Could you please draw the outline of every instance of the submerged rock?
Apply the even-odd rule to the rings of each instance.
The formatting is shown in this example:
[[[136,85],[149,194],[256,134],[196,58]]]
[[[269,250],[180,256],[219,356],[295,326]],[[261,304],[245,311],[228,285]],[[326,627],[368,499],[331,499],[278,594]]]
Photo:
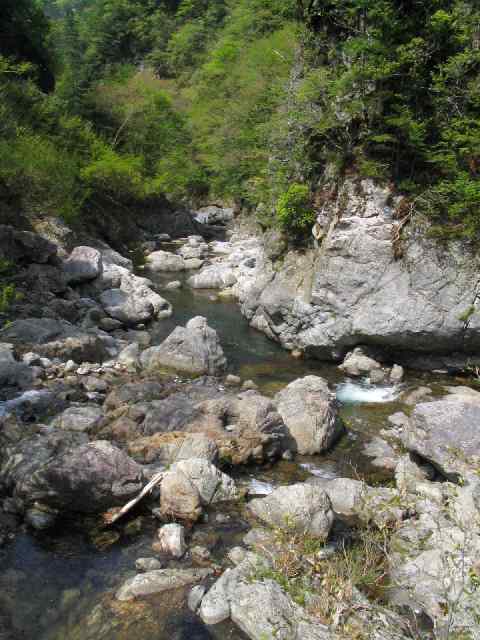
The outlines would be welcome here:
[[[274,401],[293,441],[290,445],[291,449],[303,455],[309,455],[322,452],[330,448],[343,432],[344,427],[338,415],[337,406],[334,395],[330,391],[325,380],[317,376],[310,375],[294,381],[275,396]]]
[[[199,316],[190,320],[185,327],[178,327],[164,340],[160,346],[152,347],[142,353],[141,362],[144,368],[149,371],[159,368],[173,369],[184,373],[196,375],[206,374],[215,375],[222,373],[226,366],[226,360],[216,331],[209,327],[205,318]]]

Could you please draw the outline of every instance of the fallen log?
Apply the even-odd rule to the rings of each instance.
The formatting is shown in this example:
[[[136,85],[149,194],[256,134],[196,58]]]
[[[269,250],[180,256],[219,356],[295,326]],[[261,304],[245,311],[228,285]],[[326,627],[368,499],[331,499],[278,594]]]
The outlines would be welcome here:
[[[140,492],[137,496],[122,507],[112,509],[103,514],[103,519],[106,525],[111,525],[117,521],[127,513],[147,495],[161,482],[164,476],[163,471],[154,476],[144,488]]]

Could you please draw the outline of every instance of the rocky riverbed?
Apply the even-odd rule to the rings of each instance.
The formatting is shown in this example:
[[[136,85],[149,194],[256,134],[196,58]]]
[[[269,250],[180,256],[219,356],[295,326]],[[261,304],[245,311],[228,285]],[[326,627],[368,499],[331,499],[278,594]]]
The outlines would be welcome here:
[[[480,393],[455,378],[409,371],[368,343],[344,351],[341,363],[322,364],[306,359],[293,319],[272,311],[273,325],[251,305],[255,297],[267,309],[265,279],[267,241],[239,234],[211,242],[199,234],[177,239],[158,233],[144,238],[142,265],[97,242],[66,247],[58,240],[3,226],[1,250],[18,265],[16,317],[0,330],[0,582],[0,637],[50,640],[150,638],[255,640],[457,638],[480,638],[480,431]],[[154,477],[160,482],[134,509],[111,525],[109,519]],[[231,223],[232,213],[214,206],[201,214],[216,223]],[[310,308],[295,301],[296,317],[311,318]],[[280,271],[267,277],[278,283],[288,266],[288,258]],[[291,355],[255,329],[289,347]],[[288,300],[292,292],[286,285],[281,294]],[[251,325],[240,315],[237,298]]]

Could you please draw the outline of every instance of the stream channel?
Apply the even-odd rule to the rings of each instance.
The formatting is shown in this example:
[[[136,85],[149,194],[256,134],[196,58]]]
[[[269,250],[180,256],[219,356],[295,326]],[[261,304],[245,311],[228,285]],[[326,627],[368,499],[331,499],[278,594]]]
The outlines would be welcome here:
[[[24,529],[0,551],[0,640],[8,640],[221,640],[244,640],[246,636],[230,623],[208,628],[186,608],[184,592],[167,592],[141,602],[119,603],[112,596],[127,576],[135,574],[135,560],[140,557],[152,557],[151,545],[158,523],[147,509],[141,509],[113,530],[102,530],[95,521],[82,518],[62,523],[61,527],[41,534]],[[218,298],[213,292],[182,289],[165,292],[174,309],[173,317],[151,325],[152,344],[158,344],[178,325],[197,315],[205,316],[211,326],[217,330],[229,364],[229,371],[257,383],[261,392],[270,396],[294,379],[309,374],[319,375],[327,379],[341,401],[341,415],[348,430],[331,452],[311,457],[297,457],[294,462],[282,460],[270,467],[235,470],[234,476],[240,485],[249,486],[251,492],[260,495],[275,486],[303,480],[311,474],[327,477],[344,476],[367,479],[370,483],[389,481],[391,474],[372,466],[370,459],[362,454],[363,445],[387,425],[387,417],[404,406],[395,400],[400,392],[420,385],[442,381],[431,376],[410,377],[399,387],[371,387],[358,382],[348,381],[336,366],[312,361],[296,360],[262,334],[250,328],[235,302]],[[227,508],[223,505],[217,512],[210,510],[207,523],[196,524],[190,535],[190,544],[203,544],[210,547],[215,562],[224,562],[227,550],[240,542],[249,527],[238,505]],[[158,285],[174,278],[156,274],[155,279]],[[182,561],[170,561],[167,566],[182,567]]]

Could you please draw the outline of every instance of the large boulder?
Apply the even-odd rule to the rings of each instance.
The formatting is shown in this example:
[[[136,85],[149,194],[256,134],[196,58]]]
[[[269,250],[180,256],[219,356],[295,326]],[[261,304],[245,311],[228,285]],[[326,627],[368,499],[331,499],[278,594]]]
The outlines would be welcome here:
[[[166,251],[156,251],[147,255],[146,261],[149,269],[153,271],[173,272],[177,272],[185,270],[185,263],[183,257]]]
[[[234,465],[271,460],[280,456],[287,448],[287,432],[280,415],[271,400],[255,391],[249,391],[239,394],[219,392],[216,384],[200,384],[201,380],[185,386],[181,392],[174,393],[163,400],[150,402],[143,425],[143,432],[148,435],[160,433],[170,434],[181,431],[185,433],[202,434],[215,443],[220,458]],[[163,444],[167,446],[166,439]]]
[[[258,519],[272,527],[277,527],[301,533],[305,533],[324,540],[328,537],[333,521],[333,513],[328,495],[319,487],[303,483],[276,488],[269,496],[252,500],[247,507],[248,511]]]
[[[65,361],[70,359],[79,363],[86,362],[99,362],[104,360],[108,355],[105,344],[98,332],[90,331],[84,331],[65,321],[46,318],[29,318],[17,320],[0,330],[0,341],[13,343],[17,349],[22,352],[32,351],[48,358],[58,357]]]
[[[414,501],[417,517],[406,520],[393,534],[390,544],[389,563],[389,582],[391,586],[388,595],[394,605],[407,608],[432,620],[435,637],[478,637],[471,631],[478,630],[478,616],[480,609],[480,592],[478,588],[479,570],[478,560],[480,552],[480,494],[477,475],[472,484],[460,487],[445,483],[425,483],[421,494]]]
[[[57,255],[57,248],[55,244],[35,233],[24,231],[19,231],[10,226],[0,225],[0,257],[17,265],[22,262],[25,263],[36,263],[43,264],[54,261]]]
[[[480,359],[480,308],[474,304],[480,255],[460,241],[443,246],[415,227],[404,226],[400,237],[395,211],[399,201],[390,190],[376,185],[370,180],[359,181],[353,178],[344,180],[337,197],[325,205],[321,251],[289,251],[275,270],[265,256],[244,280],[238,294],[242,302],[242,310],[252,324],[289,349],[298,348],[317,358],[339,361],[357,344],[372,345],[387,349],[397,362],[430,368],[443,367],[456,368]]]
[[[228,266],[220,264],[214,264],[203,268],[199,273],[192,276],[188,279],[188,284],[194,289],[224,289],[235,284],[237,280],[234,270]]]
[[[274,638],[280,640],[332,640],[332,635],[328,628],[320,623],[317,618],[310,615],[287,595],[276,581],[271,579],[266,579],[260,582],[244,581],[239,582],[235,596],[231,601],[231,620],[252,640],[263,640],[263,638]]]
[[[89,513],[97,513],[125,503],[141,490],[144,480],[142,468],[119,449],[105,441],[86,442],[86,436],[82,433],[59,430],[48,435],[40,434],[7,448],[4,454],[1,470],[1,477],[6,485],[21,504],[26,506],[37,502],[62,511]]]
[[[223,473],[207,460],[198,458],[183,460],[172,465],[161,484],[161,511],[166,515],[194,521],[202,514],[202,508],[214,503],[233,500],[238,497],[234,481],[230,477]]]
[[[330,640],[332,636],[326,627],[310,615],[284,592],[278,583],[270,579],[257,580],[255,576],[258,572],[268,570],[268,562],[262,557],[252,553],[247,553],[243,561],[233,569],[227,569],[201,600],[199,614],[206,625],[217,624],[230,618],[251,640],[263,640],[263,638],[278,638],[282,640]]]
[[[401,496],[396,489],[384,487],[370,487],[364,481],[347,478],[340,478],[328,479],[315,477],[306,481],[311,485],[321,489],[328,495],[335,517],[351,526],[368,525],[372,523],[380,527],[397,524],[407,515],[407,507],[402,504]]]
[[[292,382],[275,396],[274,402],[287,428],[292,441],[291,448],[301,454],[309,455],[322,452],[330,448],[343,432],[343,425],[338,415],[337,406],[334,396],[329,390],[327,382],[320,377],[311,375]]]
[[[66,279],[69,284],[77,284],[93,280],[101,275],[103,270],[102,254],[98,250],[91,247],[83,246],[79,246],[74,249],[63,265]]]
[[[218,456],[218,449],[216,443],[210,438],[204,434],[200,433],[168,432],[170,433],[158,433],[151,436],[139,438],[129,442],[128,449],[130,454],[136,459],[145,463],[157,462],[165,464],[171,464],[183,460],[187,460],[191,458],[204,458],[211,462],[215,461]]]
[[[403,443],[408,450],[418,455],[432,464],[442,474],[448,478],[455,480],[469,471],[478,469],[480,462],[480,401],[472,394],[462,396],[452,396],[436,401],[417,404],[406,425],[401,435]]]
[[[190,320],[185,327],[178,327],[158,346],[150,348],[144,351],[141,357],[141,362],[144,368],[149,371],[161,368],[171,369],[188,374],[199,375],[205,374],[216,375],[224,371],[227,363],[216,331],[209,327],[205,318],[199,316]]]

